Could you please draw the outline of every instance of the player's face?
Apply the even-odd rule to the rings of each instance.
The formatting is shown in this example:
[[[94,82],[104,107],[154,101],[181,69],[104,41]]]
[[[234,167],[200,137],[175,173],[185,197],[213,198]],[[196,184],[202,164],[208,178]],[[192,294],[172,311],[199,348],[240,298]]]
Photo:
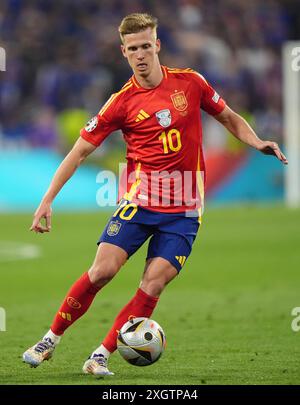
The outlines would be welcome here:
[[[159,63],[158,58],[158,54],[160,50],[160,40],[156,39],[156,35],[155,31],[148,27],[147,29],[138,33],[124,35],[124,43],[121,47],[123,55],[127,58],[129,64],[133,70],[135,74],[143,77],[147,77],[151,72],[155,63]]]

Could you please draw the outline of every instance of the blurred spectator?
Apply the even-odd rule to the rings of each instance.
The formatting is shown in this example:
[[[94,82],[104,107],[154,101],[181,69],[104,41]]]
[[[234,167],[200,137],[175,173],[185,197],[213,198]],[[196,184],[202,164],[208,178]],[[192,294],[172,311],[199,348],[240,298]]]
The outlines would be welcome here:
[[[63,145],[69,150],[78,138],[78,128],[80,128],[84,125],[81,123],[85,123],[88,121],[89,117],[87,113],[84,109],[75,108],[71,109],[66,109],[58,114],[58,124],[59,132],[63,141]]]
[[[162,41],[161,62],[170,66],[191,67],[201,72],[236,110],[251,117],[256,124],[258,133],[263,137],[274,136],[280,141],[282,135],[281,102],[281,46],[285,40],[299,38],[300,7],[292,0],[253,0],[249,2],[241,0],[171,0],[167,1],[149,0],[66,0],[55,1],[47,0],[0,0],[0,40],[7,53],[7,72],[0,72],[0,112],[2,145],[6,142],[21,141],[30,147],[42,147],[56,148],[60,145],[58,133],[63,134],[68,144],[72,143],[87,119],[98,111],[110,93],[116,91],[130,77],[131,72],[120,52],[120,41],[117,30],[120,21],[127,14],[133,12],[149,12],[159,18],[159,35]],[[205,119],[209,132],[207,147],[225,147],[228,140],[222,140],[222,131]]]
[[[56,122],[56,117],[53,109],[45,107],[41,107],[35,111],[33,116],[31,125],[29,125],[28,130],[28,134],[27,138],[29,143],[32,147],[55,148],[58,144],[58,134]]]

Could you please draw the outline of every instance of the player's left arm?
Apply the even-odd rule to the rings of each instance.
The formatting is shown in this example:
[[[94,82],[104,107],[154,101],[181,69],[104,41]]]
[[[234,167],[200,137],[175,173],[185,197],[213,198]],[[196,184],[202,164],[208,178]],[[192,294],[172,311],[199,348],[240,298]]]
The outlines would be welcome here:
[[[226,105],[222,112],[214,116],[217,120],[227,128],[236,138],[245,143],[255,148],[263,153],[267,155],[273,155],[277,157],[283,164],[288,164],[288,161],[280,149],[277,143],[272,141],[264,141],[259,138],[254,131],[246,121],[245,119],[231,109]]]

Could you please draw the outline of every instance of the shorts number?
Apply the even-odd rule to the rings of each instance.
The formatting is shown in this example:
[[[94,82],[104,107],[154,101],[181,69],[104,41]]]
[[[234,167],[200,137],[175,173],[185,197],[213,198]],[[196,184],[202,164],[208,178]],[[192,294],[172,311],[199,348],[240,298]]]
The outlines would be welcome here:
[[[137,211],[137,205],[133,203],[129,203],[128,205],[127,200],[120,204],[120,205],[117,209],[113,215],[113,217],[116,217],[119,213],[119,217],[124,220],[128,220],[127,221],[131,220],[136,213]],[[132,208],[131,212],[129,212],[126,216],[127,211],[131,208]]]
[[[167,134],[164,130],[162,133],[159,137],[159,140],[162,140],[164,153],[165,154],[169,153],[170,151],[177,152],[181,149],[182,145],[181,140],[181,136],[180,132],[176,129],[172,129],[167,132]],[[175,140],[175,145],[174,143]]]

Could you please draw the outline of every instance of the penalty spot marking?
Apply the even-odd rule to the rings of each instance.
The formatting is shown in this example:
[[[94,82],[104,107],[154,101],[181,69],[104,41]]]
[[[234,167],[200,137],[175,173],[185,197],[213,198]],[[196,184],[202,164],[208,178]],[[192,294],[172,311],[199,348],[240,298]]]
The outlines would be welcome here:
[[[0,262],[5,262],[21,260],[34,259],[41,256],[41,249],[37,245],[27,244],[21,242],[5,241],[0,241]]]

